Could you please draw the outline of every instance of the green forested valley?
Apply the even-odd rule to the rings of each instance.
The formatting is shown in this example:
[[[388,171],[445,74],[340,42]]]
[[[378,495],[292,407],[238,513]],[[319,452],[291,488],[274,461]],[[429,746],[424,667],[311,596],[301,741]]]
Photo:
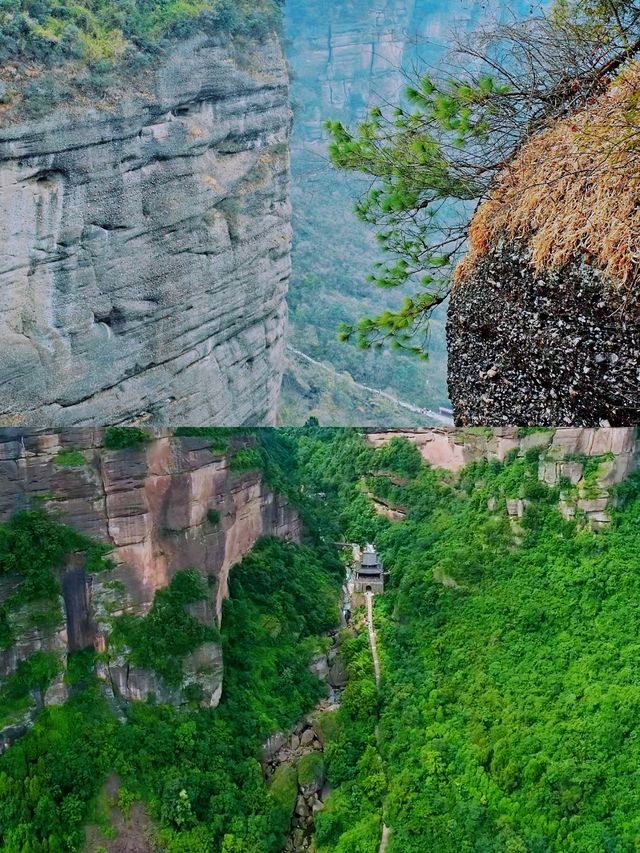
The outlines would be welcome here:
[[[0,757],[0,837],[5,851],[112,850],[105,782],[117,777],[121,811],[144,817],[158,850],[236,853],[277,853],[286,849],[297,786],[285,769],[264,781],[259,746],[275,731],[288,731],[318,703],[325,689],[308,666],[338,622],[345,563],[336,542],[375,543],[388,571],[384,594],[374,600],[383,679],[378,692],[362,612],[355,609],[350,630],[342,631],[340,654],[349,677],[338,708],[322,716],[324,750],[297,766],[298,784],[321,774],[332,792],[314,820],[316,853],[378,853],[383,824],[389,827],[389,853],[552,853],[627,853],[640,845],[640,668],[640,482],[636,474],[617,487],[609,526],[594,532],[579,515],[567,521],[558,510],[560,495],[569,502],[576,487],[564,478],[553,488],[538,480],[539,449],[511,453],[504,462],[477,461],[455,473],[427,466],[414,445],[397,438],[375,451],[360,431],[311,427],[256,432],[236,464],[240,470],[261,469],[266,480],[296,503],[305,523],[305,545],[265,538],[232,571],[220,629],[194,627],[189,607],[206,593],[186,570],[158,594],[146,618],[122,622],[114,639],[130,647],[134,659],[170,679],[178,677],[184,654],[204,639],[222,642],[224,673],[222,700],[216,709],[201,709],[194,694],[176,709],[149,697],[117,711],[94,672],[96,653],[88,650],[69,656],[65,678],[74,687],[66,704],[42,709],[33,728]],[[41,595],[55,580],[51,572],[65,548],[90,548],[40,510],[20,514],[0,527],[0,573],[22,572],[27,592],[37,577]],[[34,657],[3,690],[0,700],[6,713],[57,672],[55,661]],[[587,484],[610,457],[571,458],[583,465]],[[393,521],[377,513],[371,496],[405,516]],[[25,530],[41,536],[37,572]],[[110,571],[103,552],[96,550],[93,571]],[[521,500],[521,515],[507,513],[507,503]]]

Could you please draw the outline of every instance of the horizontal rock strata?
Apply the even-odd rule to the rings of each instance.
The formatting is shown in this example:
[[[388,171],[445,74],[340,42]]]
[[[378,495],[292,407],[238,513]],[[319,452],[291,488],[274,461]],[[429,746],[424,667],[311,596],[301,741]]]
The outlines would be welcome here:
[[[148,92],[137,92],[111,108],[56,109],[46,119],[0,127],[0,418],[3,423],[47,428],[141,420],[159,424],[186,423],[273,424],[281,379],[286,310],[285,297],[290,269],[289,132],[288,80],[285,61],[276,36],[240,47],[199,36],[177,45],[148,82]]]

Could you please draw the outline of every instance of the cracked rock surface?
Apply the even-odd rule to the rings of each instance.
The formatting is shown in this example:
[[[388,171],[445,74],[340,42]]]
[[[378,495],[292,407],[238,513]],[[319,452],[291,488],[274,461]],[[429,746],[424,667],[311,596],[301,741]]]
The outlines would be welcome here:
[[[605,423],[614,426],[634,425],[640,421],[640,307],[630,296],[624,304],[596,269],[576,259],[563,269],[541,274],[533,270],[525,250],[516,243],[502,243],[478,263],[471,276],[457,284],[451,299],[447,328],[449,360],[448,386],[457,425],[509,425],[591,426]]]
[[[4,423],[45,427],[111,423],[138,419],[157,424],[273,424],[281,380],[291,242],[288,141],[290,118],[286,64],[276,36],[238,48],[200,35],[178,45],[156,71],[148,92],[134,94],[111,110],[56,111],[47,119],[0,128],[0,414]]]

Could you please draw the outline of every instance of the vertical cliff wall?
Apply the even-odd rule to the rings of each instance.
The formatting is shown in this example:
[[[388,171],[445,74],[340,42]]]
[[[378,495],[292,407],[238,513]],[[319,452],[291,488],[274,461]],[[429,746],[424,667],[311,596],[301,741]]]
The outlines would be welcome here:
[[[3,422],[44,427],[116,422],[139,417],[151,423],[273,423],[280,388],[290,259],[290,222],[288,138],[290,117],[286,66],[277,37],[242,44],[199,36],[177,45],[140,90],[108,109],[78,104],[67,109],[56,108],[45,120],[13,122],[0,127],[0,416]]]
[[[94,645],[99,652],[107,649],[113,618],[123,612],[143,617],[149,611],[157,591],[167,586],[178,570],[194,567],[207,582],[208,598],[193,608],[193,615],[210,626],[219,622],[231,567],[242,559],[261,536],[276,536],[299,542],[302,527],[294,507],[266,486],[258,472],[234,473],[229,466],[229,454],[212,452],[207,439],[174,437],[160,433],[142,449],[109,451],[103,447],[100,430],[74,430],[45,434],[4,431],[0,436],[0,520],[5,521],[18,509],[42,505],[62,522],[112,547],[114,570],[88,575],[82,554],[73,554],[60,570],[62,590],[57,627],[36,629],[29,623],[27,607],[9,615],[18,642],[0,654],[0,675],[6,676],[38,649],[62,654]],[[124,655],[110,655],[103,660],[100,673],[116,693],[127,698],[144,698],[151,691],[164,701],[180,702],[180,690],[169,689],[153,671],[131,666]],[[205,691],[205,701],[214,705],[219,700],[222,683],[221,648],[216,642],[199,649],[185,662],[185,681],[196,681]],[[85,463],[72,466],[59,464],[59,451],[72,448],[80,451]],[[0,604],[15,590],[16,580],[4,575],[0,589]],[[61,677],[51,687],[45,701],[58,701],[64,692]]]
[[[553,122],[522,145],[498,177],[489,197],[479,207],[470,223],[468,255],[456,271],[447,330],[449,353],[449,392],[459,425],[513,424],[588,426],[599,424],[620,427],[640,422],[640,272],[638,239],[640,195],[637,180],[639,122],[635,110],[640,82],[640,62],[634,61],[616,73],[609,86],[569,116]]]

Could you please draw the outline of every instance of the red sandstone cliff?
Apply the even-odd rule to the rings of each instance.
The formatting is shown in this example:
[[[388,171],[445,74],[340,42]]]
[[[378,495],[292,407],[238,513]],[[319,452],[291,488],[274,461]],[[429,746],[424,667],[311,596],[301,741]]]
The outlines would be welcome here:
[[[547,428],[531,432],[514,427],[498,428],[426,428],[411,430],[394,429],[368,433],[368,441],[378,448],[396,437],[405,437],[417,446],[424,460],[433,466],[456,472],[468,463],[485,459],[503,461],[511,451],[523,456],[531,448],[539,448],[540,452],[538,475],[540,480],[552,486],[558,485],[566,477],[577,490],[577,501],[560,499],[560,508],[566,517],[573,517],[578,509],[584,513],[592,526],[606,525],[609,521],[607,510],[611,502],[611,488],[625,479],[637,468],[640,458],[639,438],[635,427],[605,428]],[[601,457],[595,482],[587,484],[585,480],[585,465],[580,461],[581,457]],[[507,509],[510,515],[522,515],[522,502],[512,501]],[[387,515],[385,508],[381,506],[380,511]]]
[[[86,429],[43,434],[4,430],[0,435],[0,521],[6,521],[16,510],[40,503],[62,521],[95,539],[113,545],[114,571],[87,576],[81,561],[71,559],[62,572],[61,629],[45,632],[25,626],[15,645],[0,654],[0,676],[14,671],[17,662],[41,648],[62,654],[94,644],[99,651],[104,650],[112,616],[125,611],[142,616],[150,609],[156,591],[167,585],[177,571],[193,567],[207,577],[211,599],[198,608],[197,616],[209,622],[220,619],[230,568],[244,557],[261,536],[276,536],[293,541],[300,540],[301,524],[295,509],[266,485],[258,472],[233,473],[226,454],[212,452],[207,438],[178,438],[159,430],[144,448],[112,451],[102,447],[102,431]],[[100,671],[116,692],[128,698],[144,698],[150,690],[166,701],[177,700],[154,673],[130,667],[126,661],[110,660]],[[218,704],[222,684],[221,650],[217,644],[208,644],[184,664],[187,675],[207,671],[203,684],[209,704]],[[67,468],[56,462],[58,451],[71,448],[82,451],[85,464]],[[60,678],[43,697],[47,703],[61,701],[66,693]],[[6,577],[0,587],[0,603],[9,594],[12,584]],[[220,514],[214,523],[207,516],[209,509]]]

